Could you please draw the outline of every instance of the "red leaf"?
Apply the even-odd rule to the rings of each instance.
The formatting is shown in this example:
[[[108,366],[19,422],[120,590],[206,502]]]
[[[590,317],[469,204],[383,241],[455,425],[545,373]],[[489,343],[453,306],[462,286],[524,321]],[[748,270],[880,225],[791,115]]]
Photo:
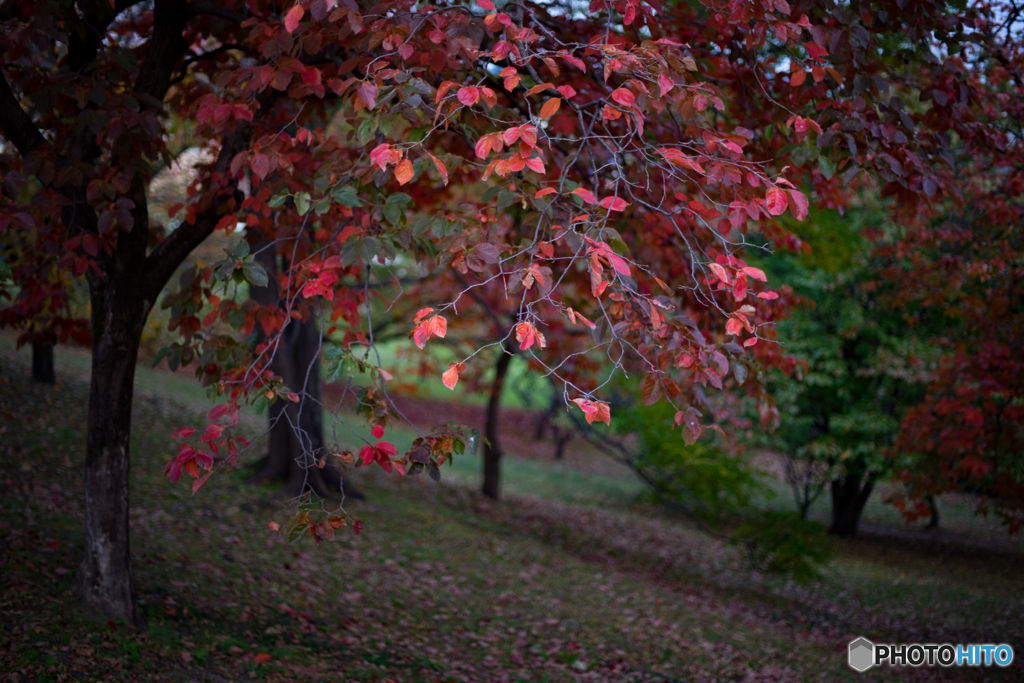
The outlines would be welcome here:
[[[475,147],[475,153],[478,158],[485,159],[490,153],[492,146],[492,139],[490,135],[484,135],[477,143]]]
[[[272,655],[265,653],[259,653],[253,657],[253,662],[258,665],[266,663],[272,659]]]
[[[752,278],[764,282],[768,282],[765,273],[761,270],[757,268],[747,266],[749,267],[743,267],[742,270],[745,274]]]
[[[380,425],[374,425],[371,431],[372,437],[379,439],[383,437],[384,433],[384,428]]]
[[[786,191],[789,199],[789,205],[792,215],[798,220],[802,221],[807,217],[809,205],[807,197],[799,190],[792,189]]]
[[[669,91],[673,90],[674,84],[665,74],[659,74],[658,79],[658,83],[660,91],[660,94],[663,98]]]
[[[598,421],[610,425],[610,408],[609,404],[602,402],[578,398],[573,400],[584,412],[588,424]]]
[[[267,156],[261,153],[256,153],[251,158],[251,167],[254,173],[262,180],[269,173],[270,167],[269,160]]]
[[[718,278],[718,279],[727,284],[731,284],[731,279],[728,274],[726,270],[720,265],[716,263],[709,263],[709,267],[712,271]]]
[[[773,186],[767,193],[766,198],[767,211],[772,215],[780,215],[785,212],[788,204],[785,190]]]
[[[196,432],[195,428],[189,427],[182,427],[175,431],[172,435],[172,439],[182,439],[187,438]]]
[[[600,206],[610,211],[615,211],[620,212],[630,205],[625,200],[619,197],[614,197],[610,196],[601,200]]]
[[[375,106],[378,93],[378,89],[374,82],[368,81],[363,81],[357,87],[357,93],[366,105],[368,109],[372,110]]]
[[[478,0],[477,4],[482,8],[486,10],[493,11],[495,10],[495,4],[490,0]]]
[[[538,157],[532,157],[525,160],[526,167],[537,173],[544,174],[546,171],[543,161]]]
[[[539,198],[556,193],[556,190],[553,188],[546,188],[538,191],[534,196],[535,198]]]
[[[466,106],[472,106],[479,100],[480,94],[479,89],[474,87],[463,87],[459,89],[457,96],[460,102]]]
[[[287,13],[284,20],[284,24],[286,31],[290,34],[294,33],[300,21],[304,14],[304,11],[301,4],[296,4]]]
[[[635,97],[632,92],[624,88],[618,88],[611,93],[612,99],[616,102],[624,107],[629,108],[633,107],[635,104]]]
[[[576,189],[571,192],[578,196],[582,199],[589,204],[597,204],[597,198],[593,193],[586,189],[581,187]]]

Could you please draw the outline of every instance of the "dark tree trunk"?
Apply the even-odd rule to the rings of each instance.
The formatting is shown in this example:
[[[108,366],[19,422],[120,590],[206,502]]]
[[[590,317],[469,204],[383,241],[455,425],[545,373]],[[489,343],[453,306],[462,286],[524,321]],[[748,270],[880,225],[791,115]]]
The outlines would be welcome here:
[[[300,402],[278,401],[271,405],[268,418],[270,427],[268,455],[260,464],[256,480],[262,482],[281,482],[285,493],[293,497],[310,491],[320,496],[331,496],[341,491],[346,497],[363,498],[362,492],[342,478],[340,469],[329,463],[320,469],[318,463],[325,453],[322,419],[322,382],[320,366],[321,328],[318,318],[312,316],[306,321],[291,320],[283,330],[271,366],[274,373],[281,376],[286,386],[300,395]],[[268,287],[252,287],[253,299],[264,305],[278,304],[278,294],[275,274],[277,270],[273,249],[264,242],[259,245],[257,259],[271,275]]]
[[[143,224],[120,234],[114,254],[105,264],[102,275],[93,274],[89,276],[93,341],[85,474],[85,555],[75,579],[76,590],[87,607],[114,619],[123,619],[130,625],[142,628],[143,622],[136,598],[130,559],[129,522],[130,437],[135,369],[142,331],[153,302],[145,298],[145,255],[147,231]],[[141,177],[137,176],[132,186],[137,193],[143,189]]]
[[[832,521],[829,531],[833,534],[843,536],[852,536],[856,534],[862,513],[873,489],[874,479],[869,475],[865,476],[860,469],[847,470],[843,477],[831,481],[832,511]]]
[[[930,511],[930,518],[928,523],[925,528],[928,529],[935,529],[939,527],[940,519],[939,510],[934,495],[928,494],[925,499]]]
[[[54,384],[56,380],[55,376],[53,343],[50,341],[32,341],[32,380],[38,382],[48,384]]]
[[[500,495],[500,462],[502,455],[499,439],[500,413],[500,400],[505,379],[513,356],[502,348],[495,369],[495,374],[492,384],[487,408],[485,428],[485,436],[488,442],[484,444],[483,467],[483,480],[482,493],[493,499],[498,499]]]

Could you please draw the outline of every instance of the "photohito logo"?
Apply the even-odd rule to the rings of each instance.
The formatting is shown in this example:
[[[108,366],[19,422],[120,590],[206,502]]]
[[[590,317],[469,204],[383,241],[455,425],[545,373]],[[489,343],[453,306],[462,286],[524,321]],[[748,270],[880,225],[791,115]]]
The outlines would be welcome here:
[[[886,662],[889,666],[993,666],[1007,667],[1012,663],[1014,656],[1013,648],[1006,644],[976,644],[966,645],[936,644],[875,644],[862,637],[851,642],[848,647],[848,663],[855,671],[862,672]]]

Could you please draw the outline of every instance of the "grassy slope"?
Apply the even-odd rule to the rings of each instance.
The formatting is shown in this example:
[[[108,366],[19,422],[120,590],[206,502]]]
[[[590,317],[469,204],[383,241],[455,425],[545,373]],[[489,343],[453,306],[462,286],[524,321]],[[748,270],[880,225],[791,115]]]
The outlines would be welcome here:
[[[835,543],[836,558],[820,582],[800,587],[747,572],[740,557],[675,521],[629,504],[630,488],[622,482],[535,462],[509,461],[505,479],[512,497],[498,506],[478,501],[459,482],[475,482],[476,463],[466,458],[439,487],[424,479],[389,479],[372,470],[355,474],[370,500],[347,506],[368,525],[363,535],[343,534],[335,543],[289,545],[265,529],[280,505],[272,491],[246,485],[242,471],[214,479],[193,499],[184,484],[172,488],[161,475],[172,450],[167,434],[210,406],[187,379],[140,370],[133,448],[133,535],[136,575],[149,629],[144,636],[93,623],[80,614],[68,589],[80,549],[81,463],[87,391],[72,357],[59,355],[60,387],[43,389],[27,383],[25,355],[0,357],[0,598],[0,670],[23,680],[335,680],[372,681],[607,680],[886,680],[885,673],[855,677],[844,664],[844,647],[854,633],[888,641],[1009,642],[1024,653],[1019,558],[918,549],[906,543],[860,541]],[[980,678],[1021,679],[1019,663],[1007,672],[903,671],[899,680]],[[577,505],[597,494],[611,510]]]

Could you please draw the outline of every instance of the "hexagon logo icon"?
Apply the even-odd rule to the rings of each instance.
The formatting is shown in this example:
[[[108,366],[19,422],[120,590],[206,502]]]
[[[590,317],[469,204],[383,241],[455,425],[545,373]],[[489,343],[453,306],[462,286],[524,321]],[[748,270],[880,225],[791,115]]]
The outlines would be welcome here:
[[[861,636],[849,644],[848,657],[848,662],[851,668],[859,672],[863,672],[874,666],[874,644]]]

